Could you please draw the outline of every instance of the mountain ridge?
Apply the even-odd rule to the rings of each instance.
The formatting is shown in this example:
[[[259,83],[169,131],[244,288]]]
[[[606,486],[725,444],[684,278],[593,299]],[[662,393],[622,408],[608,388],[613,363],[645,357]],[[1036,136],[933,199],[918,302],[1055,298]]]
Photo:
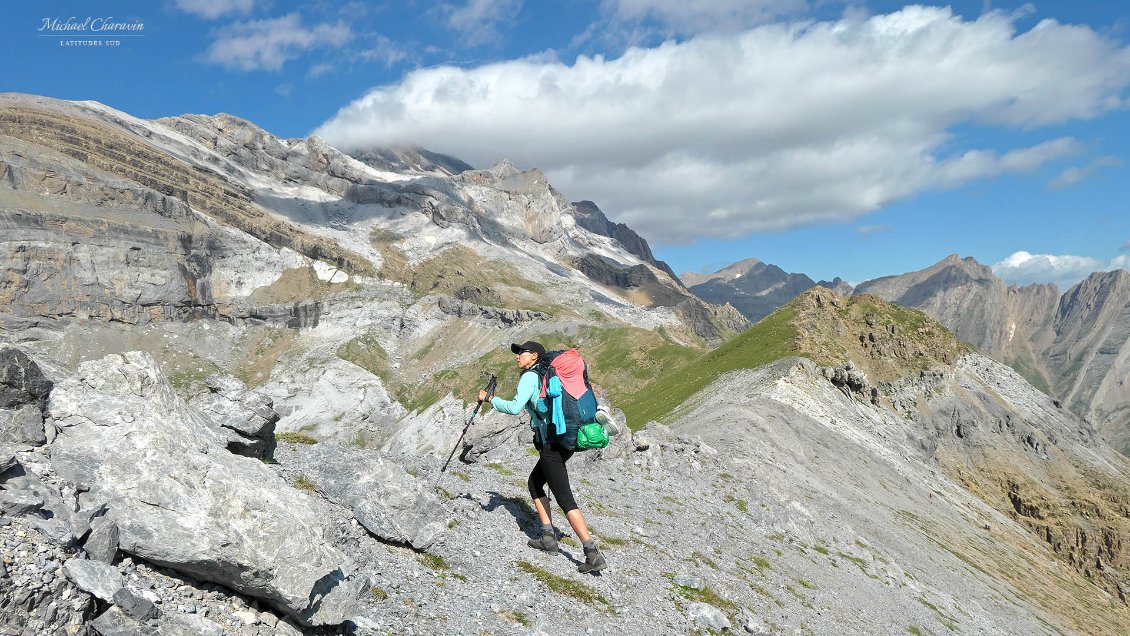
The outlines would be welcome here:
[[[1118,361],[1120,353],[1130,347],[1130,317],[1125,309],[1130,303],[1127,287],[1130,271],[1096,272],[1063,293],[1053,284],[1009,285],[995,276],[990,268],[969,257],[951,254],[932,266],[913,272],[882,277],[860,283],[850,293],[871,294],[892,302],[922,310],[943,323],[962,340],[1018,370],[1030,383],[1060,400],[1077,413],[1094,421],[1110,444],[1130,454],[1130,394],[1121,380],[1130,370]],[[724,277],[725,268],[689,288],[714,303],[736,301],[740,307],[743,293],[736,287],[713,283]],[[788,303],[791,290],[779,296],[762,295],[756,316]],[[831,287],[837,284],[822,282],[818,285]],[[742,267],[742,275],[754,268]],[[766,286],[754,287],[763,294]]]

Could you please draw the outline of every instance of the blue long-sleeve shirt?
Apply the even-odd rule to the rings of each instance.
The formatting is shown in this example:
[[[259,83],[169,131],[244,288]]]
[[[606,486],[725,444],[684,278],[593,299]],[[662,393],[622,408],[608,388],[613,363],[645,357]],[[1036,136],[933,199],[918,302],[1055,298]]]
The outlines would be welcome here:
[[[537,411],[537,401],[540,391],[538,374],[532,371],[527,371],[522,374],[517,387],[515,397],[511,400],[505,400],[496,396],[491,399],[491,405],[499,411],[513,415],[517,415],[524,406],[532,415],[541,418]]]
[[[525,371],[519,381],[515,396],[512,400],[505,400],[496,396],[491,399],[492,406],[500,412],[517,415],[524,406],[531,416],[530,427],[538,433],[538,439],[546,440],[548,434],[546,416],[548,409],[544,399],[540,399],[540,379],[537,373],[532,371]]]

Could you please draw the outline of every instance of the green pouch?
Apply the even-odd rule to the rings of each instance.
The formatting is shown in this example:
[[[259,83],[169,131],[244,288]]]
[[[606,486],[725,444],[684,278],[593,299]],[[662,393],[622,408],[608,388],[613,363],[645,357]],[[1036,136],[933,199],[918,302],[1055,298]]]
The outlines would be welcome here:
[[[577,450],[597,449],[607,447],[609,443],[609,436],[601,423],[595,422],[583,425],[577,430],[577,441],[576,446]]]

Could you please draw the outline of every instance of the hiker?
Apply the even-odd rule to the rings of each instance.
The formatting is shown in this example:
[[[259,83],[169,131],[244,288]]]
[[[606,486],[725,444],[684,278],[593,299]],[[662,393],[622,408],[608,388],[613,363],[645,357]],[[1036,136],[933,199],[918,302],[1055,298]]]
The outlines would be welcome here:
[[[541,537],[527,541],[530,547],[555,553],[559,550],[551,515],[549,500],[544,489],[546,483],[583,546],[586,561],[577,567],[580,573],[598,572],[606,567],[606,561],[588,530],[582,513],[572,495],[566,463],[575,452],[562,447],[552,426],[547,426],[549,414],[544,400],[539,400],[542,382],[537,366],[545,361],[546,351],[542,345],[531,340],[521,344],[512,344],[511,349],[516,356],[516,364],[522,372],[514,398],[508,401],[495,396],[490,403],[497,411],[517,415],[524,406],[531,415],[531,426],[535,429],[534,444],[539,452],[539,459],[530,473],[527,484],[542,526]],[[479,401],[485,401],[488,397],[486,391],[479,391]]]

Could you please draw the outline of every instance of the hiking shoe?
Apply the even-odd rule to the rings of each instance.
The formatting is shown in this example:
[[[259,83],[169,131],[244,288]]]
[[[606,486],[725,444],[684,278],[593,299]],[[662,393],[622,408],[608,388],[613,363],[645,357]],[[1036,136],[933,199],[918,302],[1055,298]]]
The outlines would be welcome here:
[[[597,572],[607,567],[607,563],[599,549],[593,548],[590,552],[587,548],[584,552],[586,558],[584,563],[580,564],[576,570],[581,573]]]
[[[595,420],[602,425],[609,436],[616,436],[620,431],[619,425],[603,407],[598,407],[595,416]]]
[[[553,533],[543,533],[538,539],[528,539],[528,546],[548,552],[555,553],[559,551],[558,541]]]

